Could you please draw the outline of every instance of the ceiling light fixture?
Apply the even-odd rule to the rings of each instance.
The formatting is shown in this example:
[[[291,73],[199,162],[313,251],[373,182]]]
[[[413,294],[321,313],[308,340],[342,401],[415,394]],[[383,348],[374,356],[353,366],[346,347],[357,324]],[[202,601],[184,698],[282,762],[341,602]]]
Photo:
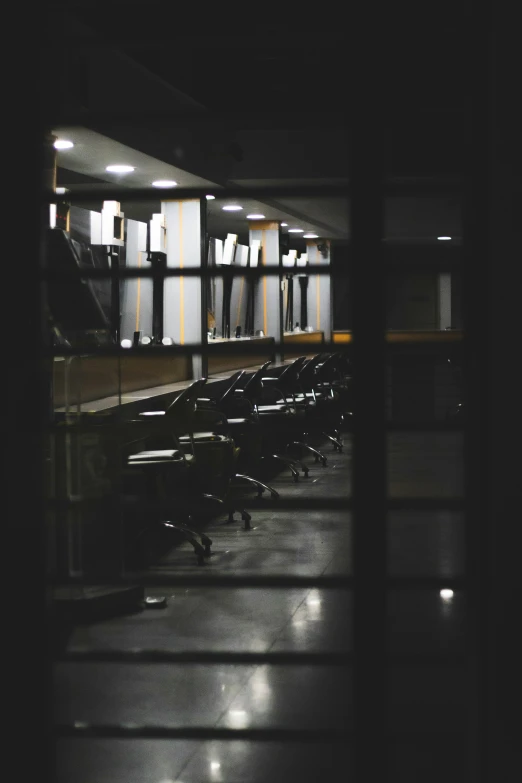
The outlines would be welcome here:
[[[318,238],[318,236],[317,234],[309,233],[303,235],[303,238],[312,239]]]
[[[176,181],[170,180],[157,180],[152,182],[152,186],[154,187],[161,188],[169,188],[176,187],[178,183]]]
[[[445,588],[447,589],[443,589],[440,591],[440,595],[443,600],[450,600],[453,598],[454,594],[453,590],[449,589]]]
[[[447,236],[440,236],[436,238],[439,239],[437,240],[444,241],[451,240],[451,237]]]
[[[57,139],[54,143],[54,148],[58,150],[70,149],[70,148],[74,147],[74,143],[72,141],[68,140]]]
[[[282,222],[281,225],[283,227],[285,227],[289,225],[285,222]]]
[[[264,219],[265,217],[265,215],[261,214],[249,214],[248,216],[247,214],[247,219],[251,219],[253,220],[260,219]]]
[[[117,173],[128,173],[134,171],[135,167],[128,165],[118,164],[110,165],[106,167],[106,172]]]
[[[68,190],[68,189],[64,187],[56,187],[56,191],[55,189],[56,194],[62,195],[69,191]]]
[[[289,233],[303,233],[304,231],[303,229],[299,229],[293,228],[295,229],[289,229]]]
[[[225,211],[238,211],[243,209],[241,206],[237,205],[227,205],[221,208]]]
[[[206,195],[206,199],[209,200],[214,200],[215,198],[215,196],[210,194],[208,195]]]

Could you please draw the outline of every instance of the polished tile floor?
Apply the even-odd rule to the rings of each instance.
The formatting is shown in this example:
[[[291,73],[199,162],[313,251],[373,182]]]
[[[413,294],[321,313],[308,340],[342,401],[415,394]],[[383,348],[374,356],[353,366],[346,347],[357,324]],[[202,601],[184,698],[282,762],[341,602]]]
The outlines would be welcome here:
[[[61,738],[57,744],[58,783],[165,783],[313,781],[351,777],[352,673],[350,665],[265,665],[59,662],[54,667],[54,709],[56,723],[140,724],[149,726],[346,730],[346,742],[283,743],[271,741]],[[147,595],[167,594],[167,607],[77,626],[69,637],[68,650],[141,648],[177,651],[239,651],[351,652],[352,594],[344,589],[218,588],[209,587],[147,589]],[[464,596],[459,593],[444,601],[436,590],[390,591],[388,605],[388,640],[392,658],[389,680],[389,780],[462,782],[465,778],[466,680],[463,662],[465,617]],[[217,520],[209,528],[215,554],[205,568],[205,574],[293,575],[350,574],[352,565],[350,513],[341,511],[277,511],[277,503],[252,498],[252,531]],[[430,575],[450,578],[464,573],[463,521],[459,512],[392,512],[388,518],[389,573],[404,576]],[[390,496],[455,497],[462,493],[462,447],[456,433],[394,434],[390,437],[389,458]],[[347,497],[350,492],[351,451],[349,437],[340,456],[326,447],[330,463],[324,469],[310,461],[310,478],[296,484],[283,472],[273,482],[283,497]],[[166,553],[152,571],[200,574],[190,547],[181,545]]]

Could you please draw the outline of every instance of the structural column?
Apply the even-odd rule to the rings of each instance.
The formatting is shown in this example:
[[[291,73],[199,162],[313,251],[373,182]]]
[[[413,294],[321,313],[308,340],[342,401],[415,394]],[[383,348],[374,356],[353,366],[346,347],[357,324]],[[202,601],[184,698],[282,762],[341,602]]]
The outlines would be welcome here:
[[[164,290],[164,335],[173,339],[175,344],[182,345],[201,343],[203,338],[201,310],[202,294],[202,283],[199,277],[187,277],[181,276],[166,278]],[[162,211],[166,219],[167,245],[167,269],[186,269],[201,268],[201,215],[199,198],[188,200],[171,200],[162,202]],[[200,354],[192,357],[192,376],[197,379],[202,373],[202,359]]]
[[[254,326],[255,330],[262,330],[266,336],[272,336],[276,342],[282,342],[283,335],[282,308],[280,277],[276,275],[261,278],[256,282],[255,301],[255,315]],[[249,240],[251,245],[254,240],[261,241],[258,267],[280,267],[279,223],[271,221],[256,221],[249,224],[250,233]],[[276,362],[280,358],[276,356]]]
[[[326,342],[331,339],[332,306],[331,295],[330,275],[311,275],[309,280],[308,295],[308,326],[318,331],[323,331]],[[330,242],[326,240],[314,241],[310,239],[307,243],[307,255],[309,264],[319,266],[330,266]],[[324,248],[323,252],[320,251],[318,245]]]

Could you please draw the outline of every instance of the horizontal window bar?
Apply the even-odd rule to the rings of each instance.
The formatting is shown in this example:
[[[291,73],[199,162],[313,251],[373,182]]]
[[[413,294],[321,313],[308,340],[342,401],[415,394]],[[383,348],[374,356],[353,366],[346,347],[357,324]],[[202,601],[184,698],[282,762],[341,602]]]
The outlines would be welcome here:
[[[208,108],[202,109],[168,107],[167,103],[165,108],[144,107],[137,110],[113,107],[102,112],[92,109],[77,113],[73,108],[65,109],[58,107],[47,108],[47,115],[45,119],[48,125],[54,128],[61,126],[77,126],[84,127],[87,122],[102,124],[106,128],[111,125],[115,128],[131,125],[135,128],[143,128],[150,129],[151,123],[172,123],[172,127],[177,130],[187,130],[202,127],[210,139],[216,131],[223,132],[223,122],[230,133],[234,128],[262,130],[270,128],[287,130],[293,127],[297,130],[303,130],[303,112],[299,109],[288,109],[272,113],[267,106],[266,111],[238,111]],[[346,113],[327,109],[323,112],[318,112],[316,118],[312,112],[306,120],[306,127],[330,127],[347,128]]]
[[[113,270],[108,268],[79,267],[70,271],[58,271],[41,267],[40,280],[77,283],[78,279],[87,280],[118,280],[149,278],[157,280],[182,277],[206,279],[219,279],[223,277],[243,278],[256,281],[265,277],[278,277],[297,276],[301,274],[300,267],[289,268],[281,265],[250,267],[242,267],[238,265],[222,266],[174,268],[132,267],[119,267]],[[385,272],[392,274],[397,271],[436,272],[451,272],[460,260],[460,248],[447,249],[443,244],[435,250],[430,246],[418,245],[413,253],[410,247],[403,251],[399,248],[390,249],[383,246],[382,251],[388,266]],[[306,275],[332,276],[337,279],[342,279],[352,276],[353,264],[349,259],[341,266],[309,264],[302,271]],[[425,254],[428,258],[423,260]]]
[[[250,187],[229,187],[211,186],[188,188],[178,188],[163,197],[164,200],[205,199],[210,190],[217,199],[242,198],[258,200],[277,198],[330,198],[334,197],[349,198],[351,194],[350,185],[346,181],[339,184]],[[155,202],[162,200],[156,188],[116,187],[108,182],[106,187],[82,189],[80,185],[69,191],[64,199],[58,199],[72,204],[84,201],[92,202],[108,200],[126,201]],[[385,195],[392,196],[401,196],[456,195],[461,193],[463,189],[462,180],[456,179],[409,184],[392,180],[384,183]],[[55,203],[58,197],[53,191],[42,190],[42,200],[46,203]]]
[[[115,739],[119,738],[128,739],[190,739],[220,741],[235,741],[242,740],[289,742],[304,742],[345,741],[349,732],[336,729],[319,729],[315,730],[297,729],[234,729],[207,727],[175,727],[135,725],[131,723],[116,725],[98,725],[78,722],[76,723],[55,725],[54,732],[58,737],[90,738],[94,737]]]
[[[90,355],[98,357],[115,357],[124,358],[130,356],[150,357],[165,356],[189,356],[203,354],[211,356],[222,356],[248,355],[253,358],[259,356],[266,358],[268,354],[276,352],[298,351],[303,353],[336,352],[343,349],[331,343],[308,342],[304,341],[297,344],[261,341],[255,338],[249,339],[239,339],[231,338],[229,342],[215,341],[209,338],[208,345],[198,344],[191,344],[168,346],[140,346],[126,349],[114,346],[97,346]],[[54,350],[45,352],[46,356],[81,356],[86,359],[85,349],[81,351],[57,346]],[[24,357],[30,356],[32,352],[28,345],[28,350],[24,350]],[[191,380],[187,380],[188,386]]]
[[[155,270],[151,268],[122,267],[115,270],[83,267],[79,267],[71,272],[62,272],[42,269],[40,276],[42,280],[56,281],[62,283],[70,282],[75,283],[80,279],[85,280],[103,280],[147,278],[160,279],[181,277],[206,279],[220,278],[227,275],[231,277],[243,277],[248,279],[257,280],[266,277],[285,277],[289,272],[287,267],[279,266],[241,267],[237,265],[230,266],[175,268],[166,268],[162,270]],[[306,275],[332,275],[332,267],[325,265],[311,265],[306,267]],[[294,267],[293,275],[299,274],[299,268]]]
[[[231,338],[229,342],[209,340],[207,344],[203,343],[167,346],[144,346],[125,348],[112,345],[108,346],[97,346],[88,354],[83,350],[58,346],[52,350],[36,351],[34,346],[27,346],[24,350],[24,357],[38,356],[73,357],[117,357],[121,358],[131,356],[152,357],[161,356],[189,356],[203,354],[210,356],[234,356],[238,354],[254,357],[259,356],[266,357],[267,353],[285,353],[298,351],[303,354],[350,352],[350,344],[354,342],[354,334],[349,334],[346,339],[339,338],[339,342],[323,342],[301,341],[297,343],[287,342],[262,342],[259,338],[245,339]],[[448,359],[448,351],[459,352],[465,347],[465,340],[462,336],[439,339],[437,334],[421,336],[412,332],[411,343],[406,333],[398,342],[394,335],[385,335],[385,341],[390,354],[411,353],[442,356]],[[364,334],[360,335],[359,342],[364,346]],[[441,332],[440,336],[452,333]]]
[[[105,498],[96,498],[80,497],[53,499],[49,498],[46,504],[48,508],[57,510],[71,508],[99,509],[103,507],[110,508],[114,510],[119,507],[124,509],[131,504],[133,509],[137,509],[142,505],[151,511],[161,510],[172,511],[172,499],[163,501],[149,498],[141,504],[134,499],[130,501],[125,500],[124,495]],[[341,511],[352,510],[356,504],[349,498],[288,498],[280,497],[273,507],[279,510]],[[464,498],[408,498],[388,498],[387,503],[388,509],[394,511],[405,510],[420,511],[427,510],[440,511],[463,510],[465,506]],[[254,513],[257,507],[251,506]],[[223,513],[229,513],[224,507]]]
[[[384,426],[387,432],[464,432],[466,426],[456,419],[448,421],[430,421],[412,422],[408,421],[404,422],[396,421],[389,422]],[[120,432],[127,435],[131,427],[135,424],[136,420],[129,422],[107,422],[95,424],[78,424],[65,420],[58,424],[54,424],[47,428],[50,432],[60,435],[69,434],[85,434],[100,433],[100,426],[104,426],[104,432],[107,432],[109,427],[111,433]],[[347,432],[351,431],[350,420],[346,420],[345,425]],[[137,421],[138,426],[147,424],[147,419]],[[75,415],[74,406],[72,406],[73,410],[68,413],[69,418]],[[65,416],[68,415],[62,409],[61,414]],[[83,413],[82,416],[88,416],[88,413]],[[103,416],[103,411],[98,415]],[[88,402],[83,405],[89,406]]]
[[[271,576],[228,576],[209,573],[205,576],[187,574],[138,572],[111,578],[111,585],[142,584],[148,587],[158,586],[187,587],[254,588],[292,588],[353,589],[355,582],[352,576],[288,576],[284,574]],[[464,578],[450,577],[394,577],[390,576],[385,579],[388,590],[439,590],[446,587],[457,590],[464,590],[465,584]],[[60,587],[66,585],[100,586],[100,578],[87,577],[66,580],[49,580],[49,585]]]
[[[282,197],[347,197],[348,192],[346,183],[338,185],[317,185],[273,187],[242,187],[238,186],[223,188],[209,186],[189,188],[178,187],[167,195],[160,195],[157,188],[149,187],[145,188],[119,187],[112,186],[100,188],[93,187],[82,191],[79,187],[69,191],[62,200],[52,191],[42,191],[42,202],[47,203],[54,203],[58,201],[65,201],[72,204],[82,201],[96,202],[109,200],[124,201],[157,202],[163,200],[179,200],[200,199],[204,202],[209,191],[219,199],[250,199],[261,200],[275,196]]]
[[[300,665],[343,665],[353,658],[351,653],[328,652],[324,653],[296,652],[233,652],[191,651],[181,652],[165,650],[127,650],[112,649],[108,650],[72,650],[60,655],[53,660],[57,662],[94,662],[117,663],[183,664],[188,663],[200,664],[283,665],[291,664]]]
[[[92,663],[165,664],[195,664],[266,665],[291,665],[295,666],[312,665],[333,665],[344,666],[353,664],[353,652],[325,652],[321,653],[305,652],[237,652],[187,651],[181,652],[165,650],[133,650],[111,649],[109,650],[72,650],[64,653],[53,659],[57,663],[67,662],[84,663]],[[388,654],[387,659],[390,665],[455,665],[466,661],[466,654],[440,653]]]

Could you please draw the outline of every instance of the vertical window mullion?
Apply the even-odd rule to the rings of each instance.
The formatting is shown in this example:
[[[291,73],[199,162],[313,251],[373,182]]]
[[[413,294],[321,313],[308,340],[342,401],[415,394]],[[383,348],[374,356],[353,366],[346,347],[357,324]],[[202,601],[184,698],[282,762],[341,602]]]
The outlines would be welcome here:
[[[492,768],[492,753],[491,716],[487,698],[488,680],[488,612],[489,593],[487,559],[489,517],[490,449],[487,438],[489,358],[488,346],[491,328],[488,300],[488,279],[491,260],[492,190],[490,158],[492,147],[490,79],[491,75],[491,44],[486,13],[476,11],[474,35],[468,39],[471,43],[467,76],[469,91],[467,138],[473,140],[468,146],[465,162],[466,188],[464,196],[463,229],[463,281],[462,286],[464,339],[463,384],[465,410],[464,449],[465,479],[466,605],[468,657],[468,758],[469,779],[480,783],[493,780],[499,770]]]
[[[376,64],[383,62],[383,53],[377,49],[364,52],[364,63],[375,63],[364,69],[365,79],[358,79],[352,115],[353,119],[351,146],[351,239],[353,302],[353,432],[354,628],[354,675],[355,779],[360,783],[386,779],[387,668],[386,655],[386,444],[385,417],[385,309],[383,256],[381,249],[383,230],[383,147],[379,76]]]

